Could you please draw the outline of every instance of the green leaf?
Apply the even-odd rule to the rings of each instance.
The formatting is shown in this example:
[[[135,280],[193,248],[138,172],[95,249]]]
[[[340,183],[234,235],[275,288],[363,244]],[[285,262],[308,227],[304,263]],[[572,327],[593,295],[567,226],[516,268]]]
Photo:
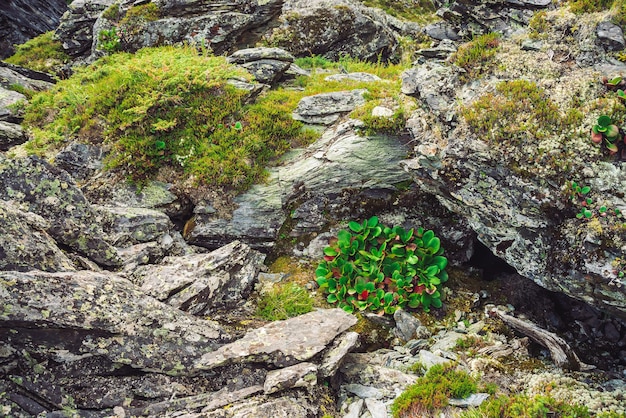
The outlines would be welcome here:
[[[378,225],[378,219],[376,216],[372,216],[367,222],[367,227],[368,225],[371,229],[372,228]]]
[[[609,126],[612,122],[610,117],[606,115],[602,115],[598,118],[597,123],[599,126],[604,128]]]
[[[442,284],[448,280],[448,275],[447,271],[443,270],[437,275],[437,276]]]
[[[435,237],[434,237],[428,241],[425,241],[426,245],[426,246],[430,248],[433,254],[437,253],[439,251],[440,247],[440,242],[439,238]]]
[[[234,129],[238,130],[242,130],[243,126],[241,122],[240,121],[236,121],[234,125]]]
[[[351,230],[357,233],[361,232],[363,229],[363,227],[358,223],[354,221],[350,221],[348,225]]]
[[[321,287],[320,288],[329,286],[328,285],[328,279],[324,277],[318,277],[316,280],[317,284]]]
[[[342,306],[342,309],[346,312],[351,314],[354,313],[354,306],[346,304],[347,305]]]
[[[441,299],[437,298],[433,298],[435,299],[432,299],[432,306],[438,309],[442,307],[442,303]]]
[[[316,277],[324,277],[324,278],[331,272],[325,267],[325,263],[321,263],[316,270],[315,275],[316,273]]]
[[[419,262],[419,258],[417,256],[413,255],[412,255],[408,257],[407,256],[406,262],[410,264],[417,264]]]
[[[590,192],[591,189],[590,186],[586,186],[581,189],[580,193],[584,195]]]
[[[386,292],[383,298],[385,303],[388,304],[392,303],[394,299],[394,294],[390,292]]]
[[[437,275],[440,271],[439,267],[435,265],[432,265],[428,267],[425,272],[427,276],[432,277]]]
[[[432,261],[433,264],[435,265],[441,270],[445,269],[448,263],[448,261],[446,257],[440,256],[435,256]]]
[[[323,251],[325,255],[330,256],[337,256],[338,254],[338,252],[332,247],[325,247]]]
[[[338,300],[337,295],[332,293],[327,296],[327,302],[333,304],[331,303],[336,303]]]

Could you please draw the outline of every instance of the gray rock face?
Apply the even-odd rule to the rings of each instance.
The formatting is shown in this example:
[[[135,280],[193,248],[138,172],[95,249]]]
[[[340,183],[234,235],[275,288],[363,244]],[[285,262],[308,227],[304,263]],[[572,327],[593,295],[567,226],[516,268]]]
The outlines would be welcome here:
[[[596,31],[599,43],[603,45],[610,51],[618,51],[623,50],[626,46],[626,41],[621,27],[612,23],[607,21],[599,22],[596,29]]]
[[[121,262],[114,247],[107,243],[102,237],[103,232],[101,227],[98,223],[96,214],[81,192],[67,174],[36,157],[11,160],[4,158],[0,154],[0,199],[13,201],[22,206],[28,211],[41,216],[49,222],[49,226],[46,231],[59,243],[66,246],[104,266],[113,267],[121,266]]]
[[[159,265],[151,265],[139,267],[132,275],[132,281],[146,293],[177,308],[195,315],[203,315],[214,311],[232,308],[249,295],[265,257],[244,244],[234,241],[234,242],[208,254],[198,254],[179,257],[168,257]]]
[[[454,104],[453,98],[458,84],[459,70],[452,66],[448,66],[436,63],[428,63],[406,71],[402,75],[402,93],[421,99],[434,114],[441,116],[446,114]]]
[[[363,96],[366,91],[364,88],[358,90],[346,91],[316,94],[318,95],[304,97],[299,103],[293,114],[293,118],[308,124],[321,125],[330,125],[335,122],[343,115],[355,109],[356,107],[365,103]]]
[[[326,131],[320,140],[294,156],[279,167],[272,169],[267,184],[253,186],[250,190],[235,198],[236,207],[230,219],[223,218],[214,213],[197,213],[186,238],[190,243],[215,249],[237,238],[257,249],[271,248],[288,216],[285,209],[298,200],[301,202],[290,215],[292,220],[292,233],[296,236],[319,231],[328,223],[321,212],[329,210],[334,217],[341,218],[354,215],[350,208],[356,200],[380,200],[389,201],[396,190],[393,186],[409,179],[406,173],[398,169],[399,162],[406,155],[407,147],[394,137],[362,137],[354,131],[354,122],[347,122]],[[340,196],[345,192],[345,201],[336,198],[331,205],[328,195]]]
[[[25,101],[26,97],[22,94],[17,92],[0,87],[0,121],[3,121],[11,123],[20,123],[23,117],[20,112],[15,110],[10,106],[18,102]]]
[[[426,34],[432,38],[438,40],[443,40],[445,39],[455,41],[461,40],[454,27],[449,23],[444,21],[442,22],[438,22],[431,24],[427,25],[424,29]]]
[[[232,343],[223,346],[213,352],[205,354],[196,363],[195,367],[201,370],[206,370],[236,362],[254,362],[261,361],[272,364],[278,367],[287,367],[310,359],[323,350],[337,336],[356,323],[356,318],[340,309],[314,311],[297,317],[271,323],[261,328],[250,331],[242,338]]]
[[[52,86],[55,81],[52,76],[48,74],[28,69],[0,61],[0,86],[7,88],[12,85],[18,85],[26,89],[38,91],[45,90]]]
[[[53,272],[58,271],[69,271],[75,269],[73,264],[61,251],[57,246],[55,241],[50,237],[46,231],[50,224],[39,216],[32,213],[26,213],[14,207],[5,200],[0,200],[0,270],[28,271],[34,269]]]
[[[91,50],[94,41],[93,30],[94,23],[98,17],[105,9],[113,4],[115,0],[75,0],[68,6],[68,10],[64,13],[55,32],[60,39],[64,50],[69,56],[74,57],[86,56]]]
[[[17,124],[0,121],[0,151],[7,151],[10,147],[21,144],[27,141],[28,137],[21,127],[21,126]]]
[[[257,48],[250,48],[239,50],[234,53],[227,58],[229,62],[240,65],[253,75],[258,82],[270,85],[281,79],[287,70],[291,68],[294,58],[290,53],[279,48],[273,48],[259,47]]]
[[[468,38],[475,35],[491,32],[498,32],[506,34],[510,34],[517,28],[525,26],[536,10],[548,7],[553,3],[549,0],[497,0],[492,2],[483,0],[465,1],[452,1],[434,0],[434,4],[438,7],[437,14],[453,27],[447,28],[444,33],[438,30],[432,34],[442,37],[449,33],[454,33],[463,38]]]
[[[67,2],[64,0],[53,0],[49,1],[35,0],[11,0],[13,1],[3,3],[3,7],[0,10],[0,59],[8,57],[14,53],[14,45],[23,44],[28,40],[48,31],[55,29],[63,12],[67,9]]]
[[[269,44],[276,45],[291,52],[295,55],[310,54],[322,55],[330,59],[337,59],[343,54],[367,60],[375,60],[380,56],[383,61],[395,57],[398,44],[398,37],[402,23],[378,9],[369,8],[350,0],[291,0],[284,3],[281,19],[282,24],[264,36]]]

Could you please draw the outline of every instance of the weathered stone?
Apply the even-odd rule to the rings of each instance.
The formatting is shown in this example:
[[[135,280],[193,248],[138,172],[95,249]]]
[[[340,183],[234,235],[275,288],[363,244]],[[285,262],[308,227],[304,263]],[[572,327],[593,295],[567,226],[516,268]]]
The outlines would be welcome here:
[[[366,398],[365,401],[366,406],[371,415],[372,418],[387,418],[388,416],[387,407],[381,401],[370,398]]]
[[[320,352],[337,336],[356,323],[356,318],[340,309],[320,310],[282,321],[277,321],[260,328],[250,331],[242,338],[232,343],[223,346],[214,352],[208,353],[196,362],[195,367],[201,370],[207,370],[234,362],[255,362],[262,361],[280,367],[287,367],[308,360]]]
[[[256,47],[258,48],[249,48],[237,50],[227,58],[228,62],[236,64],[242,64],[262,60],[274,60],[292,63],[294,61],[294,57],[291,53],[280,48]]]
[[[626,41],[621,27],[608,21],[603,21],[597,24],[596,32],[598,39],[598,41],[610,51],[620,51],[626,48]]]
[[[356,58],[374,61],[378,59],[385,61],[396,56],[398,47],[399,28],[403,26],[401,22],[378,9],[365,7],[360,3],[349,0],[291,0],[284,2],[281,19],[281,25],[266,34],[264,39],[269,43],[285,49],[296,55],[313,54],[336,60],[343,54],[349,54]]]
[[[437,45],[433,47],[429,48],[424,48],[417,51],[420,55],[426,58],[445,59],[457,51],[457,46],[453,41],[449,40],[443,40]]]
[[[293,118],[309,124],[313,124],[330,125],[338,120],[344,114],[365,103],[363,96],[366,90],[360,89],[358,90],[324,93],[312,96],[308,96],[301,99],[293,114]]]
[[[103,166],[102,160],[104,155],[101,147],[76,142],[72,142],[55,156],[54,161],[54,165],[64,170],[70,174],[74,180],[81,181],[87,180],[98,172],[102,170]]]
[[[342,417],[344,418],[359,418],[361,415],[361,411],[363,407],[364,403],[364,399],[357,399],[356,401],[350,404],[348,408],[348,412]]]
[[[325,354],[319,367],[319,371],[320,377],[325,378],[333,377],[342,363],[345,357],[350,351],[358,345],[359,334],[355,332],[348,332],[337,338],[329,348]]]
[[[461,39],[453,26],[449,23],[445,21],[441,21],[443,22],[438,22],[427,25],[424,29],[425,33],[432,38],[438,40],[442,40],[446,39],[448,40],[457,41]]]
[[[193,372],[193,363],[203,354],[215,349],[228,335],[215,323],[194,318],[151,297],[145,295],[130,282],[114,275],[86,271],[65,273],[53,273],[33,272],[28,273],[0,272],[0,291],[5,308],[0,321],[2,340],[13,347],[40,346],[40,354],[51,358],[57,350],[68,350],[66,367],[76,367],[81,374],[81,362],[89,360],[102,362],[101,368],[128,365],[135,369],[176,374],[188,374]],[[51,328],[57,337],[49,338]],[[17,330],[14,335],[10,329]]]
[[[62,252],[57,246],[54,240],[45,232],[50,224],[41,217],[32,213],[26,213],[14,207],[4,200],[0,200],[0,270],[28,271],[34,269],[53,272],[58,271],[70,271],[75,269],[73,264]]]
[[[374,387],[370,386],[366,386],[359,384],[347,384],[342,386],[344,389],[363,399],[371,398],[376,399],[381,399],[383,396],[382,392]]]
[[[394,331],[397,336],[405,341],[409,341],[416,336],[416,330],[421,326],[421,322],[415,317],[402,309],[397,309],[393,316],[396,324]]]
[[[21,123],[22,117],[21,112],[15,110],[10,106],[21,101],[26,101],[26,97],[22,94],[15,91],[6,89],[0,86],[0,121],[3,121],[13,123]]]
[[[75,0],[68,6],[68,10],[64,13],[54,34],[60,38],[64,51],[72,57],[84,56],[89,54],[94,41],[93,26],[99,16],[105,9],[113,4],[115,0]]]
[[[54,0],[50,1],[36,0],[14,0],[4,3],[0,11],[0,59],[8,57],[14,53],[14,45],[20,45],[42,33],[52,30],[56,27],[62,14],[67,8],[67,4],[66,0]]]
[[[394,138],[384,136],[364,137],[355,133],[355,122],[347,122],[326,131],[320,140],[287,160],[280,166],[271,170],[266,184],[256,185],[233,200],[237,206],[229,220],[214,213],[197,213],[193,221],[193,228],[189,228],[185,237],[189,243],[214,249],[237,239],[259,249],[268,249],[272,247],[281,227],[287,218],[286,209],[296,200],[302,201],[290,216],[294,220],[291,233],[295,236],[321,231],[329,222],[323,215],[324,209],[340,219],[356,214],[352,209],[356,201],[392,201],[395,185],[409,179],[406,173],[398,169],[399,161],[405,157],[407,150],[406,145]],[[345,190],[351,191],[345,193],[345,201],[339,200]],[[333,195],[333,203],[329,201],[328,195]]]
[[[437,115],[442,115],[449,111],[455,103],[452,98],[458,85],[459,70],[454,67],[441,64],[432,63],[428,63],[406,71],[402,75],[402,93],[419,98]]]
[[[20,125],[8,122],[0,121],[0,151],[7,151],[10,147],[21,144],[27,141],[28,137]]]
[[[121,261],[117,255],[116,250],[101,237],[103,233],[96,214],[81,192],[75,185],[72,179],[63,171],[36,157],[10,160],[0,156],[0,199],[16,201],[28,211],[35,213],[41,216],[49,222],[48,233],[58,242],[104,266],[116,267],[121,265]]]
[[[488,399],[490,395],[486,393],[474,393],[465,398],[460,399],[452,398],[448,399],[448,403],[453,406],[465,408],[472,407],[476,408],[480,406],[484,401]]]
[[[437,355],[427,350],[420,350],[418,355],[419,361],[427,371],[429,369],[435,365],[448,363],[452,360]]]
[[[264,385],[264,394],[270,394],[293,388],[308,388],[317,385],[317,367],[314,363],[303,362],[284,368],[268,372]]]
[[[208,254],[198,254],[179,257],[168,257],[159,265],[148,265],[139,267],[132,275],[132,280],[146,293],[177,308],[195,315],[205,314],[209,312],[231,308],[247,297],[251,291],[264,258],[262,254],[250,249],[247,245],[236,241]]]
[[[271,59],[264,59],[241,64],[241,67],[247,70],[259,83],[269,84],[273,84],[281,78],[287,69],[289,69],[291,65],[289,62]]]
[[[55,81],[51,75],[41,72],[14,65],[0,61],[0,86],[8,89],[11,86],[17,85],[29,90],[40,91],[46,90],[52,86]]]
[[[362,72],[355,72],[353,73],[341,73],[328,76],[324,79],[327,81],[339,81],[350,80],[364,82],[375,82],[382,81],[381,78],[373,74]]]

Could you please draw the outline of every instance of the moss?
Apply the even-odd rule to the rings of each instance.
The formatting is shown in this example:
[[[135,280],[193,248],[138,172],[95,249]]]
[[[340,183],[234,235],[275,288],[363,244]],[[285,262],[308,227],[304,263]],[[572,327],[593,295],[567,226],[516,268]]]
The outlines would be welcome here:
[[[401,2],[390,0],[363,0],[362,3],[366,6],[379,8],[391,15],[400,18],[420,23],[428,23],[438,19],[435,14],[435,8],[433,2],[429,0],[416,0],[405,2]]]
[[[477,408],[461,414],[461,418],[503,417],[518,418],[528,418],[552,416],[563,418],[582,418],[591,417],[587,407],[580,405],[570,405],[566,403],[558,401],[546,396],[540,396],[530,397],[523,395],[517,395],[509,396],[503,395],[498,397],[489,399]]]
[[[547,33],[550,29],[550,25],[547,19],[547,15],[546,11],[540,11],[535,13],[531,19],[530,19],[528,24],[530,31],[529,37],[532,39],[543,39],[547,38]]]
[[[466,81],[478,78],[490,70],[493,66],[493,62],[499,47],[500,42],[498,33],[490,33],[478,36],[471,41],[459,47],[457,51],[450,58],[451,62],[465,70],[465,75],[461,77],[463,81]]]
[[[569,2],[570,10],[574,13],[578,14],[587,13],[599,12],[604,10],[608,10],[613,4],[613,0],[570,0]],[[617,0],[618,3],[623,0]]]
[[[394,418],[417,416],[424,416],[425,413],[433,413],[447,406],[449,398],[464,398],[477,391],[478,388],[477,381],[465,372],[457,371],[451,363],[444,365],[436,365],[430,368],[426,375],[418,379],[414,384],[409,386],[401,395],[394,400],[391,409]]]
[[[50,31],[36,37],[21,45],[17,46],[15,54],[5,59],[6,62],[34,70],[52,73],[58,73],[63,65],[69,62],[69,56],[65,54],[62,48],[61,42],[54,37],[54,33]]]

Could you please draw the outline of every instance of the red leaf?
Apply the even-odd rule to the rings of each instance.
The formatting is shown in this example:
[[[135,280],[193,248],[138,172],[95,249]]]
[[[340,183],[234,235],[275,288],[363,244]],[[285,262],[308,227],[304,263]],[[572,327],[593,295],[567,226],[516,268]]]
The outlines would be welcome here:
[[[330,262],[334,260],[336,256],[331,256],[325,255],[324,258],[325,261]]]
[[[419,284],[421,285],[416,285],[414,289],[414,293],[421,294],[422,294],[426,287],[425,285]]]
[[[366,290],[365,290],[361,292],[358,297],[359,300],[366,300],[368,298],[369,294],[370,293]]]
[[[341,277],[341,273],[339,269],[338,268],[334,268],[332,269],[333,277],[338,278],[340,278]]]

